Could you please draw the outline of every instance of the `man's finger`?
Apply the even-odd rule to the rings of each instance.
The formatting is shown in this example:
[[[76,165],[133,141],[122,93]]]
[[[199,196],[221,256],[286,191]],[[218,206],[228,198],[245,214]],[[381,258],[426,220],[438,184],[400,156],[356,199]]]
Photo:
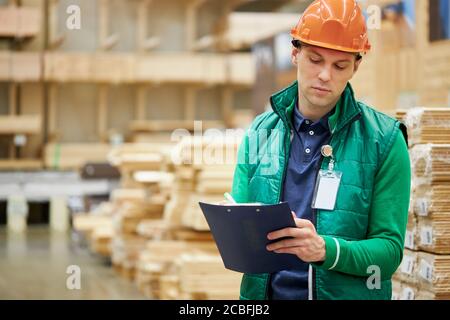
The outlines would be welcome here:
[[[294,238],[290,239],[286,239],[275,242],[270,244],[266,246],[267,250],[272,251],[285,248],[294,247],[302,247],[305,245],[305,241],[302,239],[297,238]]]
[[[315,228],[314,226],[310,220],[297,218],[293,220],[295,221],[297,227],[302,228],[306,228],[315,230]]]
[[[291,228],[285,228],[283,229],[277,230],[269,233],[266,237],[270,240],[272,240],[285,237],[304,238],[309,236],[310,235],[310,231],[309,229]]]

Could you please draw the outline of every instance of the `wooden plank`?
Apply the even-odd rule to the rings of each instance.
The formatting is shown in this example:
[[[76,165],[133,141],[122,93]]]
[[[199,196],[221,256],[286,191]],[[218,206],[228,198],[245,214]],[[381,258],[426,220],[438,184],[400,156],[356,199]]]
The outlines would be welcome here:
[[[0,116],[0,134],[35,134],[40,133],[42,124],[42,120],[40,115],[10,115],[6,116]]]
[[[8,6],[4,7],[0,7],[0,36],[7,37],[15,37],[19,28],[18,11],[18,7],[14,6]]]
[[[74,143],[65,143],[61,144],[55,143],[50,143],[45,146],[44,155],[44,163],[46,168],[67,169],[74,169],[79,170],[86,162],[106,162],[107,156],[111,148],[109,144],[93,143],[80,144]]]
[[[42,160],[26,159],[15,159],[9,160],[1,159],[0,162],[0,170],[3,171],[14,171],[19,170],[21,171],[26,170],[24,171],[33,170],[40,170],[43,168],[43,164]]]
[[[105,54],[73,53],[65,53],[47,52],[44,56],[44,79],[48,81],[97,82],[110,82],[114,83],[125,82],[181,83],[202,84],[219,84],[242,85],[247,86],[253,84],[255,75],[253,61],[250,54],[237,54],[229,55],[206,53],[199,54],[179,53],[155,53],[134,57],[130,54],[114,53]]]
[[[17,5],[1,6],[0,9],[0,36],[5,37],[12,37],[16,38],[31,37],[36,35],[40,30],[40,18],[41,18],[39,9],[31,7],[18,7]]]
[[[20,7],[18,11],[18,24],[17,37],[31,37],[36,35],[40,32],[41,22],[41,13],[38,8],[26,7]]]

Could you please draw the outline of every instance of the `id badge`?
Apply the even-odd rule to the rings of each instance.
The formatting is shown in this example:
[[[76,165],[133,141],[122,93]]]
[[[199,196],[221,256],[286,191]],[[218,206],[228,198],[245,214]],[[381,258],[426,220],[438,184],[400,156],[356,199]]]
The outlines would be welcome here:
[[[337,196],[342,176],[342,172],[336,171],[324,170],[320,170],[318,174],[312,204],[312,209],[330,210],[334,210]]]

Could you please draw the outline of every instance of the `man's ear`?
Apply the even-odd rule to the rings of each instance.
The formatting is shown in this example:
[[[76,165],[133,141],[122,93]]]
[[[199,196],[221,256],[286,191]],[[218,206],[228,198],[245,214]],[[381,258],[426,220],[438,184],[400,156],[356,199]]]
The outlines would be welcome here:
[[[294,65],[297,66],[298,60],[297,62],[297,58],[299,51],[299,49],[294,47],[293,46],[291,53],[291,60]]]
[[[355,61],[354,68],[354,73],[356,73],[359,67],[361,62],[362,62],[362,57],[360,58]]]

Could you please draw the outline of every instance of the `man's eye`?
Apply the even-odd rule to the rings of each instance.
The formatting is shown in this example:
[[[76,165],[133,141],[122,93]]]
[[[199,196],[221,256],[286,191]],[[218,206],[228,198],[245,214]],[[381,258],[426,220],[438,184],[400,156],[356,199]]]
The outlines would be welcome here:
[[[335,66],[338,70],[342,70],[346,69],[346,66],[336,65]]]
[[[320,59],[309,58],[311,59],[309,60],[313,63],[319,63],[320,61]]]

